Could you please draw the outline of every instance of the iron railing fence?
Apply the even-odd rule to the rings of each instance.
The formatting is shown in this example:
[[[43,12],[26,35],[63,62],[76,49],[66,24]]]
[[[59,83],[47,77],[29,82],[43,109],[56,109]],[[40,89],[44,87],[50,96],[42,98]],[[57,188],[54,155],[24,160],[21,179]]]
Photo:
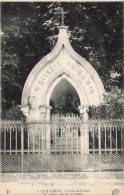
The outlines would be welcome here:
[[[8,154],[28,153],[50,153],[48,152],[54,153],[116,153],[123,152],[124,148],[123,145],[124,145],[123,141],[124,137],[124,122],[121,120],[102,121],[96,120],[91,120],[86,122],[78,121],[69,121],[65,123],[65,121],[53,121],[45,123],[26,123],[19,121],[2,121],[1,126],[1,153],[3,154],[10,153]],[[85,137],[89,146],[85,147],[80,146],[83,144]]]
[[[51,120],[50,122],[38,123],[28,123],[20,121],[2,121],[1,124],[1,172],[21,172],[54,171],[93,171],[118,170],[116,171],[124,170],[124,122],[121,120],[113,120],[105,121],[95,120],[91,120],[84,122],[77,118],[73,120],[70,116],[65,122],[64,116],[63,119],[58,117],[58,120]]]

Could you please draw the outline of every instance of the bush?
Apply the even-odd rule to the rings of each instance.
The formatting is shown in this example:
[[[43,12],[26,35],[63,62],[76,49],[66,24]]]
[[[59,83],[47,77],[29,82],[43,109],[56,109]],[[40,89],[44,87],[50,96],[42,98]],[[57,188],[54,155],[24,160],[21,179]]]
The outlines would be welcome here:
[[[92,119],[98,119],[100,116],[100,119],[122,119],[124,117],[123,106],[123,95],[121,91],[122,90],[120,90],[116,87],[114,88],[113,88],[111,92],[104,94],[104,100],[105,104],[102,104],[96,107],[97,106],[90,106],[89,109],[89,118]]]
[[[5,111],[6,112],[2,114],[2,119],[5,120],[23,120],[21,119],[26,120],[26,117],[23,113],[18,105],[15,106],[11,107],[10,109]]]

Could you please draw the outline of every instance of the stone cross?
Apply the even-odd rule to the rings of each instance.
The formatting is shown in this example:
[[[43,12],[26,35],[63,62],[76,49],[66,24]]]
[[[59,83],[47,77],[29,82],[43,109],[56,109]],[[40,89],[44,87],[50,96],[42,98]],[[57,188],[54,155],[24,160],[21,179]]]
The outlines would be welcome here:
[[[62,26],[64,26],[64,14],[68,14],[67,13],[66,11],[65,13],[63,7],[61,12],[55,12],[55,14],[62,14]]]

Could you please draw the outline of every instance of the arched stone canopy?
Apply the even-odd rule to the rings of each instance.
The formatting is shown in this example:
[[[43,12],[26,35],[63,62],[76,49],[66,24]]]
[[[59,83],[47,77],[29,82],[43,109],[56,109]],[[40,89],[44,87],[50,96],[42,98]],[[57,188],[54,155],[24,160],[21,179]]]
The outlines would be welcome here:
[[[46,98],[46,101],[49,101],[50,99],[50,105],[52,107],[51,114],[64,114],[64,115],[68,114],[72,114],[79,115],[79,112],[78,107],[80,104],[80,98],[77,92],[77,88],[72,85],[71,82],[69,82],[68,76],[64,74],[65,75],[60,76],[53,84],[48,91]],[[49,102],[45,102],[48,104]],[[57,83],[58,81],[58,85]],[[53,88],[54,86],[54,90]],[[69,101],[68,99],[69,97]]]
[[[37,64],[33,69],[29,75],[25,84],[22,95],[22,99],[21,103],[23,112],[27,115],[29,121],[37,121],[49,119],[50,109],[50,100],[52,92],[55,91],[56,86],[61,82],[65,80],[69,82],[76,91],[79,96],[81,106],[98,105],[103,102],[103,97],[104,89],[103,85],[99,76],[93,67],[83,58],[74,51],[70,44],[68,39],[67,28],[66,26],[59,27],[59,32],[58,41],[54,49]]]

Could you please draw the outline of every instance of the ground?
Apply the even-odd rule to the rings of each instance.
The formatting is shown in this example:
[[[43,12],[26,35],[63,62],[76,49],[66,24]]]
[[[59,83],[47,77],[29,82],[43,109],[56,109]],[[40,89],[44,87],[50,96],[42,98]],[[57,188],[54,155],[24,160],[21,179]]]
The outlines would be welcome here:
[[[36,173],[18,174],[14,173],[8,174],[3,174],[1,178],[4,180],[0,183],[0,195],[10,194],[14,195],[15,194],[28,194],[33,195],[37,194],[50,195],[96,195],[123,195],[124,193],[124,173],[106,173],[91,172],[87,173],[55,173]],[[8,181],[9,179],[9,182],[5,182]]]

